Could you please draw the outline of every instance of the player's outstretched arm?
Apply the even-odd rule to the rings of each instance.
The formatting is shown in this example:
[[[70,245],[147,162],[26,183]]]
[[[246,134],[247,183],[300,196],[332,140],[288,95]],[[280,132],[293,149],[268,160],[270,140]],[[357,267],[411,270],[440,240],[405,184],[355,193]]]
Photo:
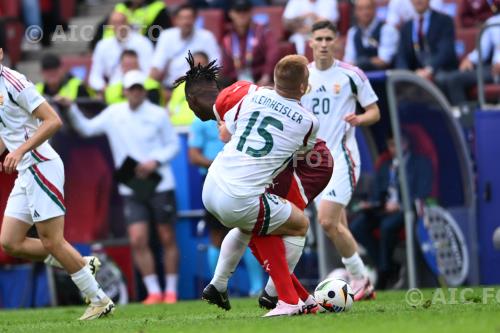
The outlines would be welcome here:
[[[377,103],[373,103],[364,108],[365,112],[358,115],[354,113],[347,114],[344,118],[344,120],[353,126],[369,126],[379,121],[380,119],[380,111]]]
[[[57,114],[45,100],[33,112],[34,116],[42,121],[42,123],[33,135],[27,141],[14,151],[8,154],[4,160],[3,167],[6,173],[11,173],[15,171],[18,164],[21,160],[24,154],[34,149],[53,136],[62,125],[63,123]]]

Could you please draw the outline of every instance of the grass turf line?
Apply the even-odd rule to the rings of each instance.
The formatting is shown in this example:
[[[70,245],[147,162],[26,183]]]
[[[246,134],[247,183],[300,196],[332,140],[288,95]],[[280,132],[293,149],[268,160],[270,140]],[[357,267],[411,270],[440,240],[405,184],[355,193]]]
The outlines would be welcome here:
[[[471,304],[432,304],[433,290],[424,290],[424,304],[414,307],[407,304],[404,291],[390,292],[379,292],[377,301],[356,302],[350,312],[335,314],[331,313],[290,317],[260,318],[266,311],[258,308],[256,299],[232,299],[233,310],[226,312],[200,301],[187,301],[172,305],[144,306],[140,304],[134,304],[118,307],[114,315],[108,318],[87,322],[81,322],[76,320],[83,312],[86,307],[64,307],[30,310],[0,310],[0,332],[60,332],[64,333],[83,332],[182,332],[211,333],[235,332],[239,333],[252,332],[360,332],[364,333],[377,332],[387,333],[392,332],[404,333],[419,332],[432,333],[483,332],[500,333],[500,300],[490,299],[490,304],[482,304],[480,300],[481,291],[475,288],[475,296],[470,297]]]

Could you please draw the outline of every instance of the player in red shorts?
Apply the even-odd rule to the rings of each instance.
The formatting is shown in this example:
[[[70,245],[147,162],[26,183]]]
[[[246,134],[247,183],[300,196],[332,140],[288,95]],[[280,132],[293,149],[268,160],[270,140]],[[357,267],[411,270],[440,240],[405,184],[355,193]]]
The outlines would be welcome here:
[[[235,134],[236,122],[240,116],[240,130],[236,140],[231,141],[226,147],[224,165],[218,168],[224,170],[224,176],[231,179],[233,188],[220,188],[226,181],[215,174],[215,180],[208,185],[215,190],[208,195],[204,195],[204,202],[208,209],[212,206],[221,222],[235,228],[225,238],[214,277],[203,293],[203,298],[227,310],[231,307],[227,298],[227,282],[239,261],[243,250],[249,242],[250,236],[240,230],[252,231],[253,235],[251,245],[255,255],[268,271],[276,283],[279,299],[294,299],[294,295],[305,302],[306,309],[314,311],[318,308],[314,300],[291,273],[301,255],[305,240],[304,235],[272,236],[268,234],[287,235],[286,231],[279,233],[290,211],[286,209],[287,199],[300,211],[323,189],[331,176],[333,165],[330,153],[323,142],[312,143],[313,149],[303,156],[284,158],[277,151],[294,140],[301,140],[305,133],[304,147],[313,128],[311,113],[303,109],[298,101],[293,99],[284,100],[280,98],[279,92],[260,88],[248,82],[240,81],[220,92],[217,83],[218,68],[212,63],[207,66],[195,66],[189,56],[190,70],[178,82],[186,82],[186,94],[189,106],[201,120],[217,119],[222,131],[231,126],[230,132]],[[283,170],[274,180],[274,186],[269,187],[261,196],[265,200],[249,202],[243,225],[238,225],[241,218],[232,224],[234,210],[228,209],[227,205],[238,205],[245,193],[234,188],[235,179],[242,178],[242,188],[248,184],[248,179],[270,166],[278,171]],[[251,119],[261,111],[269,123],[276,128],[286,126],[287,134],[293,136],[295,130],[297,138],[284,138],[279,131],[269,133],[266,129],[267,125],[260,126],[252,139],[250,131],[256,121]],[[293,302],[280,302],[267,316],[301,313],[296,311],[298,305]],[[239,173],[241,158],[243,154],[239,154],[242,138],[247,138],[251,145],[245,151],[253,158],[247,158],[248,163],[257,163],[257,168],[241,166],[244,170]],[[277,147],[266,160],[260,158],[271,151],[262,152],[269,143],[273,144],[275,139]],[[264,143],[257,143],[258,135],[265,137],[273,133],[274,138],[266,138]],[[232,169],[231,164],[232,155],[239,158]],[[278,122],[268,118],[272,115],[282,120]],[[282,262],[277,257],[279,252],[283,258]],[[272,112],[260,106],[271,107]],[[275,112],[282,111],[281,118]],[[253,112],[249,120],[244,118]],[[242,133],[241,128],[249,128]],[[231,148],[236,148],[231,156]],[[212,169],[214,175],[217,164]],[[227,175],[234,170],[235,175]],[[223,210],[218,215],[217,210]],[[225,245],[228,251],[224,251]]]

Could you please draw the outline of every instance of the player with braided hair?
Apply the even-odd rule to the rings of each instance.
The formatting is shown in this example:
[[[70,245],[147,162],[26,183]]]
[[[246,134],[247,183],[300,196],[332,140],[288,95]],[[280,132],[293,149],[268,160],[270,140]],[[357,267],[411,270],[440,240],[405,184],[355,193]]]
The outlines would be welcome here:
[[[317,304],[292,273],[303,249],[308,222],[302,210],[322,189],[331,175],[333,165],[330,154],[323,142],[315,143],[314,134],[317,128],[317,123],[311,113],[301,107],[298,101],[307,88],[307,71],[304,57],[295,56],[283,58],[275,69],[275,90],[260,88],[248,82],[239,81],[220,92],[218,80],[219,67],[212,61],[207,66],[195,65],[191,54],[186,57],[191,69],[185,75],[177,80],[176,85],[186,81],[186,97],[191,109],[201,120],[216,119],[222,131],[228,131],[228,143],[209,169],[203,197],[205,205],[221,222],[232,229],[224,240],[214,277],[203,293],[203,298],[227,310],[231,308],[227,296],[227,283],[251,238],[250,247],[276,283],[279,301],[275,309],[265,316],[298,314],[305,310],[313,312],[317,311]],[[295,153],[314,147],[312,158],[293,162],[292,158]],[[318,157],[323,161],[316,161]]]

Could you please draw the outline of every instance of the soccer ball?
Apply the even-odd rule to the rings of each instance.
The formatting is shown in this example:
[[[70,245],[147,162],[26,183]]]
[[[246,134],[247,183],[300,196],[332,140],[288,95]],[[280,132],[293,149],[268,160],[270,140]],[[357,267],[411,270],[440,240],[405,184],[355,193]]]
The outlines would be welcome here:
[[[316,288],[314,292],[314,296],[320,307],[321,312],[339,312],[348,311],[352,306],[354,299],[354,295],[351,287],[345,280],[334,278],[328,278],[321,282]]]

